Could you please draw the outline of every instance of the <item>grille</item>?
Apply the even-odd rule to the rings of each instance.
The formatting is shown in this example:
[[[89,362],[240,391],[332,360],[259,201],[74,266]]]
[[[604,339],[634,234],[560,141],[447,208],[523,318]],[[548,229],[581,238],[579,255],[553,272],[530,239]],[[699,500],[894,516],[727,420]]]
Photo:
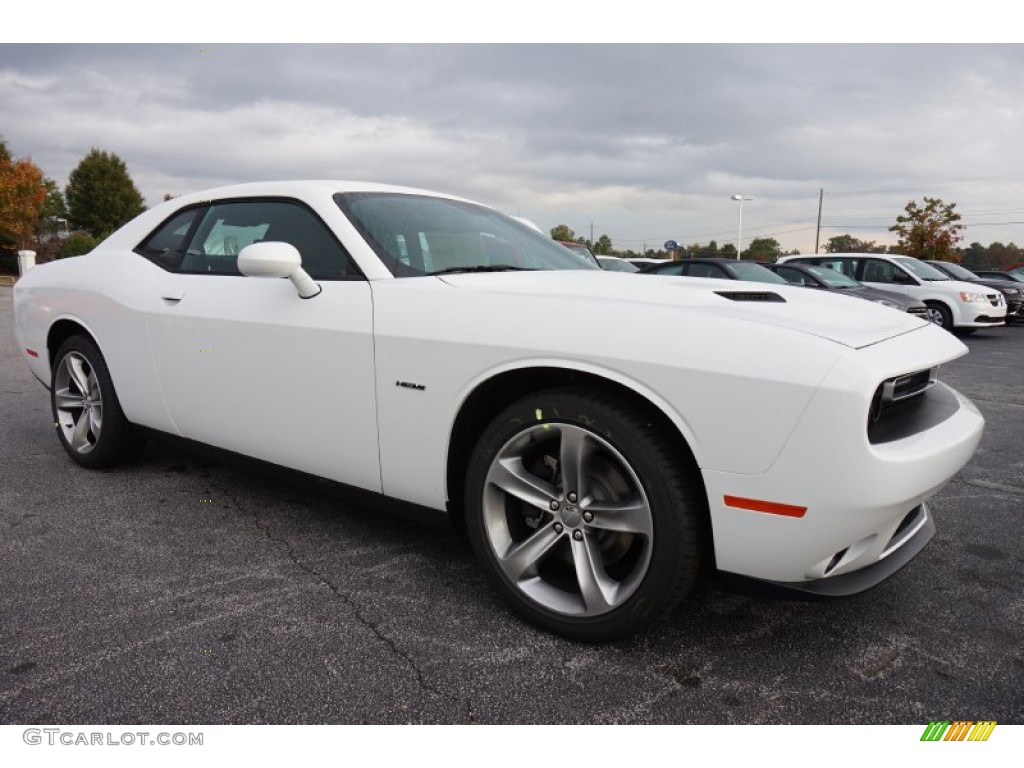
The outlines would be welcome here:
[[[900,405],[924,393],[935,384],[938,367],[924,369],[885,380],[877,389],[872,400],[870,411],[870,423],[876,422],[884,411]]]

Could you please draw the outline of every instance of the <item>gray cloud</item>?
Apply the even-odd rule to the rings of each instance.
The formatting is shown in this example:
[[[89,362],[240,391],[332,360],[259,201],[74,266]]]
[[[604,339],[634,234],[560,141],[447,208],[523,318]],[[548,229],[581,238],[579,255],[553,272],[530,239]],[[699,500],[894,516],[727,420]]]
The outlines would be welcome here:
[[[774,236],[786,247],[811,250],[818,188],[826,189],[824,237],[847,232],[885,241],[885,230],[909,199],[929,194],[957,201],[969,225],[968,240],[1024,242],[1020,225],[990,226],[990,222],[1024,220],[1024,171],[1021,161],[1024,46],[856,45],[212,45],[207,53],[195,45],[5,45],[0,48],[0,132],[16,155],[28,155],[60,183],[92,145],[121,154],[151,205],[168,193],[257,178],[355,178],[425,186],[461,194],[531,217],[545,228],[563,222],[581,231],[607,232],[621,246],[656,245],[669,236],[688,241],[734,238],[736,209],[727,197],[737,191],[757,198],[743,209],[746,236]]]

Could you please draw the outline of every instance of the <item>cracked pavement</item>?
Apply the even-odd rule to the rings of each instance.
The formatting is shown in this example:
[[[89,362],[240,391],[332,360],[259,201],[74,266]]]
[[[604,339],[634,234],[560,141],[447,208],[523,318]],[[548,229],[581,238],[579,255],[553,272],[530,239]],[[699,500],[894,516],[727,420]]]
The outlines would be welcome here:
[[[305,487],[152,443],[133,466],[95,473],[77,468],[54,438],[46,390],[34,380],[16,351],[11,326],[11,288],[0,288],[0,724],[67,723],[922,723],[934,719],[982,719],[1024,723],[1024,561],[1019,530],[1024,493],[1024,326],[981,332],[965,340],[973,353],[943,369],[942,378],[972,397],[989,421],[982,444],[972,463],[933,500],[938,534],[920,556],[893,578],[868,594],[837,601],[802,601],[733,591],[708,577],[672,616],[640,637],[609,645],[585,646],[540,632],[512,617],[490,587],[461,535],[347,504],[319,487]]]

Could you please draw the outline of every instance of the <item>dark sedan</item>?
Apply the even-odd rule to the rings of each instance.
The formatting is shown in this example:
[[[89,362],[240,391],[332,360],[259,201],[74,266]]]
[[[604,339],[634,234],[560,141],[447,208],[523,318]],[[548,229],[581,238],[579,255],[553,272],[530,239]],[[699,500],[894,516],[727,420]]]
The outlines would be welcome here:
[[[1008,280],[1012,282],[1024,283],[1024,275],[1015,271],[1011,272],[991,270],[974,270],[974,273],[980,277],[1004,280]]]
[[[1007,305],[1006,321],[1024,322],[1024,289],[1024,277],[1018,282],[1014,277],[1013,273],[975,272],[969,270],[958,264],[937,260],[927,260],[926,262],[955,280],[979,284],[1000,291],[1003,295]]]
[[[927,319],[928,315],[927,307],[924,303],[898,293],[870,287],[846,275],[829,268],[803,263],[785,263],[783,264],[766,264],[765,267],[792,284],[822,290],[832,291],[839,294],[876,302]]]
[[[679,261],[669,261],[651,265],[642,269],[640,273],[651,274],[742,280],[786,285],[787,281],[757,262],[716,258],[693,258]]]

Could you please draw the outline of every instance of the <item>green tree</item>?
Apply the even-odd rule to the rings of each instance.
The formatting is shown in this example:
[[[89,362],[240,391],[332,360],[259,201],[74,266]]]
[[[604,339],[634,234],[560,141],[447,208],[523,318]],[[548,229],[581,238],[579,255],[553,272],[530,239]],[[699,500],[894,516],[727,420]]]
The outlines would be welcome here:
[[[602,234],[593,246],[592,250],[595,254],[602,255],[610,255],[614,252],[611,239],[606,234]]]
[[[960,255],[956,246],[963,238],[964,225],[960,224],[961,216],[955,211],[956,203],[945,204],[941,199],[924,196],[923,206],[912,200],[906,204],[905,213],[896,217],[896,224],[889,227],[889,231],[898,233],[899,240],[894,250],[905,255],[921,259],[936,259],[950,261],[957,261]]]
[[[775,261],[780,253],[780,244],[773,238],[753,238],[746,253],[747,257],[753,259],[761,261]]]
[[[960,263],[967,269],[983,269],[989,267],[988,249],[976,241],[971,243],[967,249],[963,249],[961,253],[962,258]]]
[[[565,224],[559,224],[551,229],[550,233],[553,240],[565,242],[573,242],[576,240],[576,236],[573,230]]]
[[[59,235],[63,234],[66,230],[68,211],[63,193],[55,181],[44,177],[43,184],[46,191],[46,197],[42,206],[36,232],[40,235],[44,234]],[[60,220],[64,220],[63,224]]]
[[[884,253],[887,248],[883,245],[879,245],[874,241],[861,240],[848,234],[831,237],[824,245],[824,252],[829,253]]]
[[[93,148],[70,174],[66,190],[66,198],[72,227],[86,231],[95,238],[103,238],[145,210],[143,197],[132,180],[125,164],[117,155]]]

